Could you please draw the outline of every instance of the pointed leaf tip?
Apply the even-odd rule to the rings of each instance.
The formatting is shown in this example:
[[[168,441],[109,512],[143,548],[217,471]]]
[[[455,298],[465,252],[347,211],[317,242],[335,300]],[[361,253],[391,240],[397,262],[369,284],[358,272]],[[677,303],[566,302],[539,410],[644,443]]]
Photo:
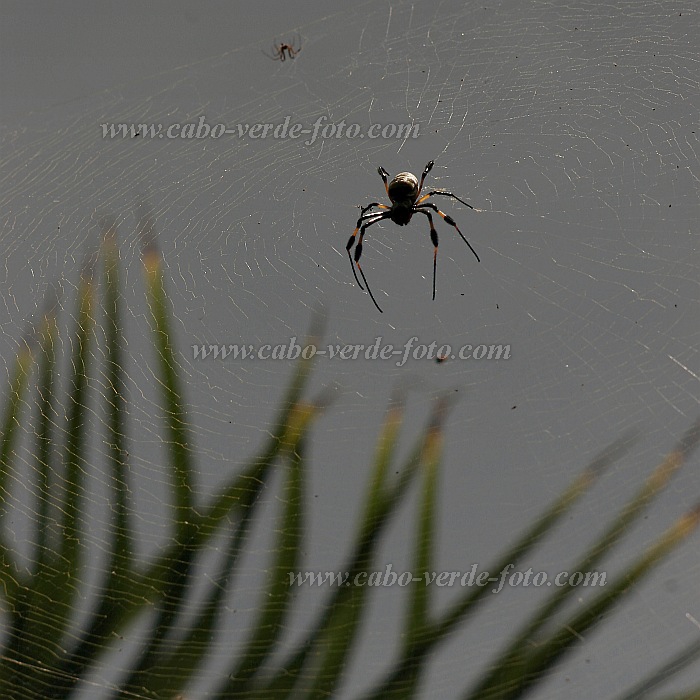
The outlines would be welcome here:
[[[686,432],[680,440],[676,449],[681,454],[684,461],[688,459],[697,447],[700,440],[700,417]]]

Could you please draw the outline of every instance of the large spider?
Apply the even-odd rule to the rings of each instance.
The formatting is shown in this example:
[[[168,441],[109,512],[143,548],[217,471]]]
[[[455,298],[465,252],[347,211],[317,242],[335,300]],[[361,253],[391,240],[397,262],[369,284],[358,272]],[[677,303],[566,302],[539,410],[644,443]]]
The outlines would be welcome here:
[[[403,226],[408,224],[415,213],[425,214],[428,219],[430,227],[430,235],[434,248],[433,279],[433,300],[435,299],[436,281],[436,263],[438,248],[438,237],[431,214],[428,209],[437,213],[450,225],[454,227],[480,263],[479,256],[462,233],[452,217],[442,212],[433,203],[424,203],[428,198],[439,195],[453,198],[470,208],[475,208],[450,192],[434,190],[420,197],[426,175],[433,167],[435,161],[431,161],[426,165],[419,182],[412,173],[406,172],[399,173],[389,182],[389,174],[380,165],[378,172],[384,183],[387,194],[391,202],[391,206],[375,202],[363,207],[355,229],[349,239],[346,247],[356,282],[364,290],[355,271],[355,266],[359,270],[368,292],[377,309],[382,312],[370,289],[359,262],[362,252],[363,241],[366,229],[376,223],[385,219],[390,219],[398,225]],[[360,234],[354,253],[354,262],[350,252],[359,230]],[[380,212],[369,211],[375,207],[386,211]]]

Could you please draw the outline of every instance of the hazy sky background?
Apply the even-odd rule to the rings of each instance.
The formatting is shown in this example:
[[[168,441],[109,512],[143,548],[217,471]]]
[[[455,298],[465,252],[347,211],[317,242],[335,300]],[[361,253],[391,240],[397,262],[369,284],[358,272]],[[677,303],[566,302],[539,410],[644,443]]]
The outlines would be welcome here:
[[[411,396],[406,443],[428,414],[430,398],[442,390],[459,396],[448,423],[441,500],[439,566],[464,571],[475,561],[485,567],[600,449],[633,427],[643,434],[630,456],[617,465],[562,530],[527,566],[554,574],[570,564],[698,415],[698,14],[672,3],[447,2],[288,3],[3,3],[0,42],[3,255],[0,349],[8,359],[51,284],[59,285],[70,310],[77,273],[98,232],[97,215],[108,211],[119,219],[127,286],[134,472],[142,481],[139,503],[149,516],[162,510],[159,431],[144,308],[132,207],[140,195],[151,203],[167,265],[193,430],[198,439],[203,497],[260,444],[293,367],[287,362],[195,361],[191,349],[195,343],[279,344],[303,335],[316,308],[325,307],[328,343],[389,343],[510,344],[512,359],[498,362],[412,359],[400,368],[394,362],[319,360],[313,387],[334,385],[337,398],[315,430],[307,566],[333,570],[343,558],[358,514],[377,431],[392,389],[405,386]],[[550,681],[551,697],[603,698],[698,634],[685,615],[697,617],[697,541],[677,553]],[[432,248],[424,216],[405,227],[379,223],[367,233],[362,264],[383,314],[355,284],[344,247],[363,203],[387,200],[376,167],[419,174],[429,159],[436,163],[426,185],[452,190],[480,212],[443,197],[435,203],[455,219],[482,259],[480,265],[448,225],[436,216],[440,242],[436,301],[431,300]],[[227,137],[200,140],[102,139],[101,123],[191,123],[203,116],[209,124],[299,123],[308,128],[321,116],[331,123],[419,125],[418,139],[320,139],[316,142]],[[456,697],[542,593],[520,589],[501,594],[475,627],[457,636],[436,656],[422,698]],[[394,640],[403,597],[394,589],[380,593],[341,697],[356,697],[378,674]],[[611,575],[693,503],[700,493],[696,458],[609,563]],[[402,571],[410,563],[414,502],[394,526],[381,562]],[[249,607],[264,569],[267,540],[261,531],[251,543]],[[303,50],[294,61],[276,62],[263,55],[275,41],[295,41]],[[152,517],[143,517],[144,546],[157,546],[162,533]],[[317,592],[306,592],[309,609],[321,603]]]

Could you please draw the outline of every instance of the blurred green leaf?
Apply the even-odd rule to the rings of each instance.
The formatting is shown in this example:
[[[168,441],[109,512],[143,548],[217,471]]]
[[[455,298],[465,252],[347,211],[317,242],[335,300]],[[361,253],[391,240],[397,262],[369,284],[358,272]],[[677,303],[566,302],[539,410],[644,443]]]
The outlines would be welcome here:
[[[376,558],[388,525],[406,503],[410,486],[421,476],[411,568],[418,577],[434,570],[438,485],[447,400],[440,397],[407,458],[396,465],[405,408],[402,394],[393,396],[380,430],[362,512],[343,567],[350,584],[333,587],[302,640],[288,639],[296,594],[289,575],[303,571],[306,472],[314,422],[328,400],[304,401],[312,360],[300,359],[264,446],[205,502],[197,502],[196,451],[190,430],[173,333],[172,316],[152,213],[143,203],[137,211],[156,359],[154,378],[160,394],[171,494],[171,535],[154,557],[134,562],[134,530],[128,468],[126,375],[116,222],[103,218],[103,337],[95,332],[99,288],[91,261],[80,279],[75,327],[68,339],[70,374],[66,388],[55,382],[60,344],[55,302],[19,350],[5,396],[0,443],[0,578],[5,627],[0,662],[0,696],[20,700],[69,700],[133,624],[145,625],[142,647],[113,689],[102,688],[110,697],[170,700],[187,692],[220,644],[222,608],[235,590],[251,529],[260,526],[273,528],[276,536],[253,625],[212,691],[213,698],[329,698],[339,691],[368,613],[375,577],[386,575]],[[571,585],[556,590],[509,641],[465,698],[503,700],[527,696],[583,638],[583,633],[602,623],[619,605],[627,593],[690,535],[700,521],[700,509],[682,516],[606,588],[563,620],[557,614],[575,590]],[[441,614],[435,610],[434,587],[414,580],[409,586],[398,658],[387,662],[383,678],[364,697],[379,699],[416,697],[432,653],[488,599],[491,588],[481,585],[467,590]],[[87,480],[92,464],[87,429],[94,385],[104,405],[105,472],[109,477],[110,509],[100,554],[106,561],[97,581],[88,590],[83,574],[90,547],[86,527]],[[576,565],[576,570],[589,571],[620,541],[700,443],[700,421],[695,423]],[[602,452],[490,568],[499,572],[514,566],[560,523],[608,466],[621,458],[632,440],[628,434]],[[23,413],[29,405],[36,405],[31,469],[36,518],[28,568],[9,544],[6,521],[20,477]],[[639,683],[622,700],[648,696],[700,657],[700,643],[692,643]],[[274,473],[282,470],[278,516],[261,524],[260,509]],[[306,344],[317,344],[322,330],[318,314]],[[58,417],[66,415],[65,444],[59,442]],[[673,697],[700,698],[699,687]],[[196,577],[206,570],[207,582],[195,587]],[[36,386],[28,384],[36,363]]]

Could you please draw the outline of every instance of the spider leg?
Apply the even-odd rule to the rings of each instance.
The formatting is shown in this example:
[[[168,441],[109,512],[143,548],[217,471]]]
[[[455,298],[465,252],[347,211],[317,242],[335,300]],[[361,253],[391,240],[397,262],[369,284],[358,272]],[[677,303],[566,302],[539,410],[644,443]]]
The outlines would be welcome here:
[[[359,271],[368,292],[374,304],[379,311],[383,313],[372,293],[369,285],[359,262],[360,258],[362,254],[363,242],[365,231],[368,227],[380,221],[390,217],[390,212],[383,212],[381,213],[376,213],[366,218],[360,230],[360,236],[357,244],[355,248],[353,273],[355,265]],[[348,253],[350,256],[350,248],[356,232],[351,237],[347,247]],[[356,273],[355,278],[361,288],[364,289],[357,279]]]
[[[437,206],[431,203],[419,204],[414,205],[414,211],[421,211],[425,208],[429,208],[441,216],[445,221],[448,224],[455,228],[461,237],[475,256],[478,262],[481,262],[479,256],[464,235],[463,235],[454,219],[450,216],[444,213],[437,208]]]
[[[438,249],[438,235],[434,225],[432,215],[423,209],[418,209],[417,212],[425,214],[427,216],[430,226],[430,233],[431,241],[434,246],[433,282],[433,292],[432,299],[435,300],[436,286],[436,264]]]
[[[471,209],[474,209],[474,207],[465,201],[461,199],[452,193],[444,191],[432,191],[417,200],[416,205],[420,205],[430,197],[438,195],[447,196],[455,199],[461,203],[465,205]]]
[[[361,215],[360,221],[367,211],[375,207],[387,210],[391,208],[386,205],[382,204],[378,202],[374,202],[364,207],[361,207]],[[375,215],[380,212],[373,212],[367,215],[367,217]]]
[[[388,197],[389,193],[388,184],[388,179],[390,176],[389,174],[383,167],[379,166],[378,171],[379,174],[383,181],[387,195]]]
[[[272,55],[266,52],[265,50],[261,49],[261,51],[264,55],[272,60],[276,60],[274,61],[280,60],[278,48],[273,45],[272,49],[273,53]]]
[[[361,214],[357,221],[355,229],[351,235],[346,246],[346,250],[349,256],[354,276],[359,287],[364,290],[364,288],[360,282],[355,271],[355,267],[350,251],[355,242],[358,231],[364,222],[369,222],[369,220],[375,217],[379,217],[384,218],[380,212],[375,212],[365,213],[374,207],[379,207],[385,209],[389,209],[386,206],[376,202],[374,202],[361,209]]]
[[[425,167],[421,177],[417,197],[419,196],[422,190],[425,178],[430,171],[434,165],[434,161],[430,160]]]
[[[381,314],[383,313],[372,293],[369,285],[359,262],[362,252],[363,240],[366,228],[390,216],[390,213],[386,212],[380,214],[374,219],[364,224],[361,229],[359,240],[355,248],[354,258],[355,264],[359,270],[368,292],[374,304]]]

